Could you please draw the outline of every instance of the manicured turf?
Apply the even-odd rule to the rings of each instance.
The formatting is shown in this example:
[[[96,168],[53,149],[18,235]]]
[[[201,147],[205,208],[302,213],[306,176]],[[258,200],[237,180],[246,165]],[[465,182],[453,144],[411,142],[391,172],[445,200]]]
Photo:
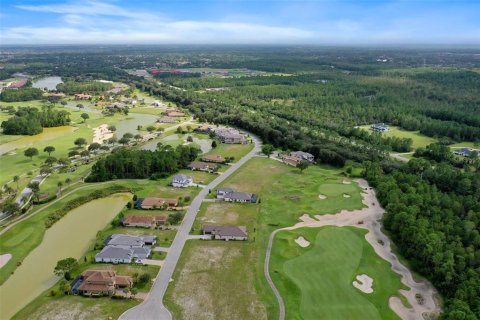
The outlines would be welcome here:
[[[400,129],[394,126],[390,126],[390,131],[381,133],[383,136],[387,137],[410,138],[413,140],[412,146],[414,150],[421,147],[423,148],[430,144],[438,142],[435,138],[428,137],[422,134],[417,131],[408,131]],[[360,127],[371,132],[374,132],[369,129],[370,125]]]
[[[240,144],[225,144],[219,143],[217,140],[217,147],[213,149],[209,152],[206,154],[212,154],[219,155],[225,157],[234,157],[234,162],[238,161],[240,159],[250,151],[253,149],[253,144],[248,144],[244,145]],[[203,135],[204,138],[207,135]]]
[[[398,290],[402,288],[400,277],[391,270],[389,264],[378,256],[364,238],[365,231],[357,228],[324,227],[320,229],[311,229],[307,228],[282,232],[277,235],[273,246],[270,273],[285,302],[287,319],[400,319],[388,306],[389,297],[398,294]],[[367,295],[351,285],[356,276],[364,273],[373,279],[373,293]],[[303,248],[293,241],[299,236],[303,236],[310,242],[310,246]]]

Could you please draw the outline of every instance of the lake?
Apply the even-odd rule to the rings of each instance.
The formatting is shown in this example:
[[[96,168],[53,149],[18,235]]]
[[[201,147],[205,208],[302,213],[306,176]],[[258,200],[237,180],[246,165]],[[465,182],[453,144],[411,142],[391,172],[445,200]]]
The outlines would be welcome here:
[[[55,76],[51,76],[53,77],[48,77],[42,78],[37,80],[32,83],[32,87],[42,89],[46,88],[48,90],[56,90],[56,86],[61,83],[63,83],[61,77]]]
[[[105,227],[120,211],[132,196],[128,194],[119,194],[95,200],[74,209],[47,230],[40,245],[31,252],[17,269],[0,288],[1,305],[0,312],[0,319],[8,319],[47,289],[54,285],[60,278],[54,275],[53,270],[59,260],[70,257],[80,259],[94,242],[97,232]]]

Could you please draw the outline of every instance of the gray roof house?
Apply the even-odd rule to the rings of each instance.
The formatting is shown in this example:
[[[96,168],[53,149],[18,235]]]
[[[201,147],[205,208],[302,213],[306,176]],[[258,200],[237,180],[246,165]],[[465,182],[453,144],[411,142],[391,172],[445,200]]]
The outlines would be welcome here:
[[[203,228],[203,235],[211,235],[214,239],[227,241],[232,240],[248,240],[248,234],[247,230],[245,226],[220,226],[204,225]]]
[[[466,157],[467,157],[475,150],[473,150],[469,148],[460,148],[462,149],[458,149],[454,151],[454,154]]]
[[[379,123],[371,125],[370,130],[382,132],[388,132],[390,129],[383,123]]]
[[[187,187],[193,183],[193,179],[191,176],[183,174],[176,174],[172,179],[172,183],[171,183],[173,187],[180,188]]]
[[[133,259],[138,260],[149,258],[151,251],[151,246],[156,243],[156,236],[135,236],[119,234],[114,234],[107,238],[105,242],[106,246],[95,257],[95,262],[118,263],[131,263]]]
[[[217,190],[217,199],[222,199],[225,201],[233,202],[250,203],[256,203],[257,199],[257,197],[255,194],[251,193],[242,192],[238,192],[230,188],[221,188]]]
[[[95,262],[99,262],[114,263],[114,264],[121,263],[131,263],[133,256],[133,250],[120,247],[105,246],[95,257]]]
[[[303,160],[311,162],[315,161],[314,160],[314,156],[311,154],[306,152],[300,151],[290,152],[290,156],[296,157]]]

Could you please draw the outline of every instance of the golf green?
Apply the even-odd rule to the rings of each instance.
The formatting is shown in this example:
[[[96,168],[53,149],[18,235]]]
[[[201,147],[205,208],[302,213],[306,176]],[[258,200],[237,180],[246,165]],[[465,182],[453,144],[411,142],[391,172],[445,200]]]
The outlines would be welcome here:
[[[357,228],[324,227],[319,229],[304,228],[290,231],[280,232],[275,239],[272,255],[271,275],[285,302],[287,319],[400,319],[388,306],[388,301],[391,296],[398,295],[398,290],[403,287],[400,281],[400,277],[391,270],[389,264],[376,255],[373,249],[364,238],[365,231]],[[364,273],[373,279],[373,293],[369,294],[363,293],[351,285],[356,276]],[[312,243],[306,248],[300,247],[294,240],[301,235]]]

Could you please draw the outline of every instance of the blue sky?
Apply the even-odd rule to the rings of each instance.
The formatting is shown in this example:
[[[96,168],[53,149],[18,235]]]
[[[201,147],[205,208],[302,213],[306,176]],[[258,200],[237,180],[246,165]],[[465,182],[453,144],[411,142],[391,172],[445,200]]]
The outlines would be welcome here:
[[[0,44],[214,44],[328,44],[351,45],[374,44],[414,44],[418,45],[439,44],[480,44],[480,0],[469,1],[419,0],[364,1],[302,0],[224,0],[220,1],[188,0],[140,0],[132,1],[110,0],[90,0],[22,1],[0,0]]]

